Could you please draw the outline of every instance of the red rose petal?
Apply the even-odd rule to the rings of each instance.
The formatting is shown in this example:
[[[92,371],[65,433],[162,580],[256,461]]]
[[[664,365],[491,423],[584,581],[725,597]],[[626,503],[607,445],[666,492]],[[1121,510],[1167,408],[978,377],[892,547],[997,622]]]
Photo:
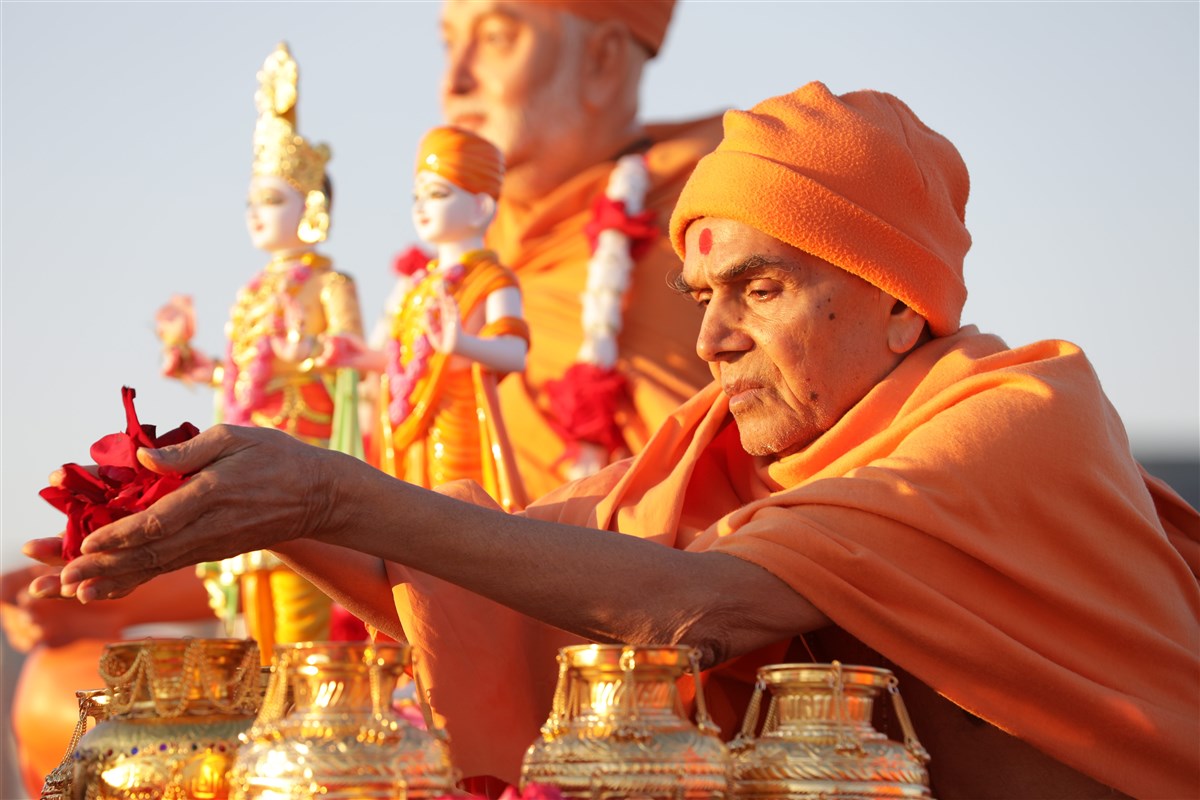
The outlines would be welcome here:
[[[189,422],[185,422],[181,426],[166,433],[154,440],[154,447],[157,448],[169,446],[181,443],[189,440],[199,434],[199,429]]]
[[[77,464],[63,465],[63,476],[59,486],[47,487],[39,492],[46,501],[67,515],[68,519],[62,545],[63,558],[68,561],[79,556],[82,539],[92,532],[119,519],[145,509],[186,482],[187,476],[161,476],[143,467],[136,461],[136,450],[141,447],[160,447],[187,441],[199,433],[196,426],[186,423],[156,439],[156,426],[140,424],[133,403],[136,393],[132,388],[122,387],[122,398],[126,414],[126,432],[106,435],[92,445],[91,454],[99,466],[95,475]]]

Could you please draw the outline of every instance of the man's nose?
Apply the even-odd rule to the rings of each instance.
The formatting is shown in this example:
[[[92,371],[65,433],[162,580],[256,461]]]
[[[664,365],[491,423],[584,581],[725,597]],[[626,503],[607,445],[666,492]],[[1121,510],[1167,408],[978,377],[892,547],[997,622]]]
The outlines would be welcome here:
[[[474,49],[472,44],[448,46],[446,50],[446,63],[443,78],[443,93],[447,96],[466,95],[475,89],[476,81],[473,73]]]
[[[741,312],[736,308],[731,308],[729,303],[719,303],[714,300],[706,307],[696,344],[696,353],[705,361],[711,363],[727,361],[752,348],[753,340],[743,328]]]

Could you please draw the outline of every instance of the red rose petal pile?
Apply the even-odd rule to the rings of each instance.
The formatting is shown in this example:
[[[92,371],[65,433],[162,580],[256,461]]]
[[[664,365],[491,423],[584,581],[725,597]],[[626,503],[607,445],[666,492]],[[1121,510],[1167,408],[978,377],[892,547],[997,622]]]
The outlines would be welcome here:
[[[98,467],[95,474],[75,463],[64,464],[61,486],[50,486],[40,491],[40,496],[69,517],[62,545],[62,557],[68,561],[80,555],[80,546],[87,535],[105,525],[145,509],[187,481],[187,476],[160,475],[142,466],[135,456],[140,447],[157,448],[181,443],[197,435],[200,429],[188,422],[161,436],[156,436],[155,426],[140,424],[134,407],[135,389],[122,386],[122,398],[126,414],[127,427],[125,432],[104,436],[92,445],[90,455]]]

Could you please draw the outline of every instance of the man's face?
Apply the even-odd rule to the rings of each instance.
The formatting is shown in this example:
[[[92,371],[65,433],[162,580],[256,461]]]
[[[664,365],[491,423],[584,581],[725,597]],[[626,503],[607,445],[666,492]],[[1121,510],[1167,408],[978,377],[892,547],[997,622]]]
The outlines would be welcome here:
[[[693,222],[686,231],[686,256],[678,288],[702,305],[704,314],[696,352],[711,365],[727,396],[745,450],[752,455],[780,457],[802,450],[835,423],[895,366],[896,356],[888,346],[888,324],[895,300],[878,288],[845,271],[741,223],[725,219],[705,218]]]
[[[253,176],[249,187],[247,203],[247,225],[253,245],[257,248],[269,252],[277,252],[305,248],[305,243],[298,238],[298,227],[304,211],[304,199],[300,192],[283,179],[275,176]]]
[[[582,133],[584,115],[579,89],[582,55],[576,41],[578,20],[538,4],[498,0],[446,0],[442,16],[442,34],[447,53],[442,89],[443,115],[447,123],[473,131],[495,144],[504,154],[509,171],[536,157],[560,137]]]

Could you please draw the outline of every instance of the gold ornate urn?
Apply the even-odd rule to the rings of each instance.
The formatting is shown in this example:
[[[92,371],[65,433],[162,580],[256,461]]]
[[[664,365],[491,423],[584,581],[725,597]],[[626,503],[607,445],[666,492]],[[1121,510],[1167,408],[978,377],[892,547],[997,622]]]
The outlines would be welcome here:
[[[931,798],[925,765],[930,758],[917,739],[897,688],[898,682],[888,669],[832,664],[783,664],[760,667],[756,687],[739,736],[730,745],[733,755],[733,796],[750,800],[866,800],[870,798]],[[894,742],[871,726],[875,699],[885,690],[891,695],[896,714],[906,737],[904,743]],[[761,734],[754,739],[764,692],[771,694]]]
[[[551,714],[542,729],[542,737],[529,748],[523,761],[521,784],[542,783],[558,786],[565,797],[592,800],[627,799],[695,800],[727,797],[729,754],[707,714],[701,692],[696,651],[689,647],[665,646],[586,645],[563,648],[559,653],[560,673]],[[697,724],[692,724],[684,715],[675,682],[689,670],[696,676]]]
[[[99,671],[107,686],[106,718],[78,740],[70,796],[80,800],[223,800],[228,797],[227,775],[242,733],[253,722],[261,697],[258,648],[252,641],[225,639],[150,639],[139,642],[109,644],[101,658]]]
[[[97,724],[106,719],[108,695],[105,689],[81,690],[75,692],[79,710],[79,717],[61,762],[45,779],[40,794],[40,800],[69,800],[72,796],[72,787],[76,749],[82,736],[86,733],[89,718]]]
[[[277,646],[275,667],[258,720],[246,734],[230,777],[233,800],[422,800],[452,794],[454,780],[446,746],[441,736],[415,727],[392,709],[392,694],[409,661],[409,647],[404,644],[371,644],[359,642],[321,642]]]

